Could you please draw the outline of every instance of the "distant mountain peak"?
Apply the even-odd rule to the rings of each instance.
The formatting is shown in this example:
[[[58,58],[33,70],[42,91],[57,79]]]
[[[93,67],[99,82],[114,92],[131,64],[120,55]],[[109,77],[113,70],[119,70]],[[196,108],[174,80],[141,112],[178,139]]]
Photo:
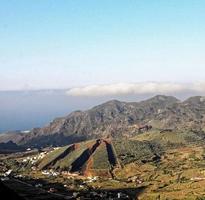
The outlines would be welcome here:
[[[180,100],[175,97],[171,96],[161,95],[157,95],[153,97],[147,100],[147,101],[151,100],[162,101],[168,101],[179,102]]]
[[[41,146],[70,144],[74,142],[90,139],[101,138],[111,136],[113,137],[130,136],[138,133],[138,127],[148,125],[156,129],[181,129],[179,130],[188,129],[194,129],[201,130],[205,128],[205,98],[200,96],[196,97],[192,97],[183,102],[179,101],[176,97],[161,95],[157,95],[145,101],[137,102],[131,102],[127,103],[116,100],[109,101],[85,111],[76,111],[71,113],[65,117],[58,118],[54,120],[49,124],[42,128],[33,130],[29,133],[20,134],[18,133],[0,136],[0,142],[12,140],[18,144],[25,145]]]
[[[184,101],[184,102],[189,103],[194,103],[205,102],[205,96],[193,96],[195,97],[191,97]]]

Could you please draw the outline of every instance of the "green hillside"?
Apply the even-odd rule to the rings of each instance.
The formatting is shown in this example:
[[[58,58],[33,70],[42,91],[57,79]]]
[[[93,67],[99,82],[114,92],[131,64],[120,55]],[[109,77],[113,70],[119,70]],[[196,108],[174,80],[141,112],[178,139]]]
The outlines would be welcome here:
[[[105,170],[108,172],[110,172],[116,168],[122,167],[127,164],[133,162],[149,162],[154,160],[158,156],[162,155],[162,150],[160,146],[154,143],[152,143],[134,140],[114,140],[110,141],[102,139],[97,140],[92,140],[85,142],[78,143],[68,146],[60,148],[49,153],[46,157],[41,160],[38,166],[39,169],[52,169],[60,171],[66,171],[84,173],[94,173],[101,170]]]

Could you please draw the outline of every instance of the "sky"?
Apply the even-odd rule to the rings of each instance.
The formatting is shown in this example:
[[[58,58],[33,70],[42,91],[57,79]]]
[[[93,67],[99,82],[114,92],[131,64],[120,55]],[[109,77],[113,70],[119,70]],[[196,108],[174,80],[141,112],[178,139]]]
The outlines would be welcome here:
[[[181,84],[189,87],[190,83],[195,85],[205,80],[205,10],[205,0],[105,0],[101,1],[91,0],[6,0],[0,0],[0,90],[66,89],[72,89],[69,95],[73,95],[73,89],[81,88],[97,86],[101,89],[104,85],[108,86],[118,85],[155,83],[172,84]]]
[[[64,0],[0,0],[0,132],[11,130],[24,130],[43,126],[57,117],[64,116],[75,110],[84,110],[109,100],[114,99],[125,101],[140,101],[158,94],[172,95],[182,100],[195,95],[205,95],[205,0],[199,0]]]

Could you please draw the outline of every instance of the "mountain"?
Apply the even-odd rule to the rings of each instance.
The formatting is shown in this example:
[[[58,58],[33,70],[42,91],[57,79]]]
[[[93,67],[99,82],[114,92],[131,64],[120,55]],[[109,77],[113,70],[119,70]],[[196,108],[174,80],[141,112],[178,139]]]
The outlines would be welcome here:
[[[12,141],[19,145],[40,147],[52,145],[53,146],[64,145],[86,140],[91,139],[113,137],[111,138],[128,137],[139,134],[140,130],[145,131],[150,128],[151,129],[164,131],[168,130],[199,131],[203,131],[205,127],[205,97],[198,96],[190,98],[182,102],[174,97],[168,96],[159,95],[147,100],[139,102],[123,102],[115,100],[110,101],[92,108],[92,109],[85,111],[79,111],[73,112],[67,116],[56,119],[46,126],[42,128],[36,128],[27,133],[23,133],[3,134],[0,138],[0,142],[5,142]]]
[[[98,139],[96,140],[90,140],[61,147],[55,149],[49,153],[42,159],[37,163],[36,167],[40,170],[47,170],[51,169],[59,171],[68,171],[71,173],[79,173],[86,176],[91,175],[101,175],[110,177],[114,176],[114,172],[119,169],[121,169],[124,165],[135,162],[142,162],[144,163],[154,161],[157,159],[159,159],[162,154],[162,148],[156,143],[152,142],[145,142],[134,140],[126,140],[124,141],[120,140]]]

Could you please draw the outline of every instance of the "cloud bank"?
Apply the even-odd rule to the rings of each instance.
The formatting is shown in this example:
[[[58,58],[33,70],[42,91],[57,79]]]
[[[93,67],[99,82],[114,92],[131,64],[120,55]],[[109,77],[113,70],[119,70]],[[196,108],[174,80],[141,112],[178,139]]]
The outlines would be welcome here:
[[[85,96],[89,97],[89,96],[93,97],[108,96],[129,95],[132,94],[136,95],[151,94],[176,94],[190,92],[196,94],[201,93],[205,94],[205,82],[189,83],[180,83],[162,82],[164,83],[156,82],[146,82],[142,83],[121,83],[102,85],[91,85],[83,87],[79,87],[73,88],[67,91],[66,94],[70,96]]]

